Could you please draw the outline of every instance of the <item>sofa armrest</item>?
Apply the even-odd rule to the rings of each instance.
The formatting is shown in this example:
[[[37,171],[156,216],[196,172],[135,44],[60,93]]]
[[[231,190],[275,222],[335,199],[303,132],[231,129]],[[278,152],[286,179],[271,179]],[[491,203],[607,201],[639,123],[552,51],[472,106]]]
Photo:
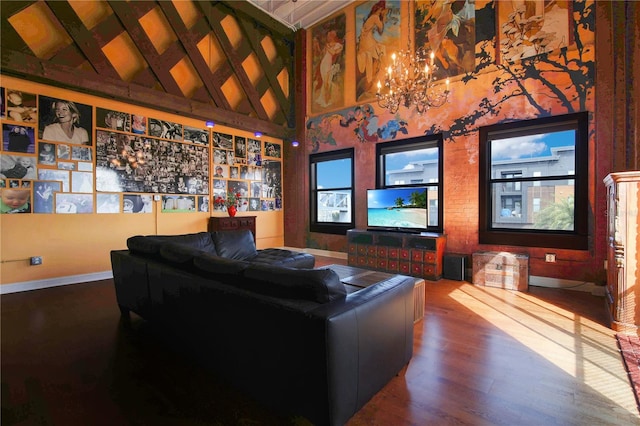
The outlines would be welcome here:
[[[413,292],[415,279],[408,277],[397,276],[349,295],[344,303],[334,303],[323,306],[313,312],[314,315],[326,316],[327,359],[328,373],[329,403],[333,410],[335,424],[341,424],[357,411],[408,364],[413,354]]]

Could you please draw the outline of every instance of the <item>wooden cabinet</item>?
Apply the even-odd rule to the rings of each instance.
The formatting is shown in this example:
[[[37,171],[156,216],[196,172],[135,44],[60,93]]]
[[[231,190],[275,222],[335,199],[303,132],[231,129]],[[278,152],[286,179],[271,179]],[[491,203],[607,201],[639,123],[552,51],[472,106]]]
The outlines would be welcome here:
[[[640,201],[640,172],[637,171],[610,173],[604,180],[607,190],[607,218],[608,222],[607,249],[607,273],[606,300],[612,328],[617,331],[637,334],[640,326],[640,290],[638,280],[640,257],[639,245],[640,241],[640,223],[638,215],[638,209]]]
[[[434,280],[439,280],[442,276],[443,255],[446,239],[444,235],[435,233],[421,234],[413,234],[359,230],[349,230],[347,234],[348,246],[348,265],[353,266]]]
[[[242,230],[247,229],[253,232],[254,242],[256,238],[256,216],[237,216],[233,217],[209,217],[208,230],[209,232],[218,231]]]

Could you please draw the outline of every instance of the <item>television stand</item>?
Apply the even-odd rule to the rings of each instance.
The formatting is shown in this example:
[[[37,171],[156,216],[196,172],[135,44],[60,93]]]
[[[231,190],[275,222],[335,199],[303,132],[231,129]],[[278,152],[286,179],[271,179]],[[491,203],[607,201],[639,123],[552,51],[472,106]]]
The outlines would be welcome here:
[[[347,234],[348,250],[348,265],[392,273],[413,276],[435,281],[442,278],[443,268],[443,260],[446,238],[444,234],[432,233],[423,233],[417,234],[392,231],[348,230]]]

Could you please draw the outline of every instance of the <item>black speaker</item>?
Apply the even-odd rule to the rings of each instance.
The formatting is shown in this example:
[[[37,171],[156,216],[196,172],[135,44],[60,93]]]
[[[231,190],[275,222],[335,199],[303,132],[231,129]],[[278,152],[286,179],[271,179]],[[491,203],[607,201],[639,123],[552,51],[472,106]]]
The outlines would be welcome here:
[[[465,255],[453,254],[445,254],[443,257],[443,278],[453,280],[464,281],[465,277],[466,257]]]

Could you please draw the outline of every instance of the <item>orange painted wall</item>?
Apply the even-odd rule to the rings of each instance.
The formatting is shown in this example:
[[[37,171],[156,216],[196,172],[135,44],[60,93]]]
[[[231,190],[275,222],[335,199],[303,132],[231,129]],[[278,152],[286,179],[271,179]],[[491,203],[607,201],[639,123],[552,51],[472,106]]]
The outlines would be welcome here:
[[[126,248],[126,239],[132,235],[193,233],[206,230],[209,216],[221,213],[160,213],[159,202],[154,202],[154,212],[150,214],[4,214],[0,216],[0,285],[104,272],[111,269],[109,254],[110,250]],[[200,121],[125,104],[102,98],[5,76],[2,76],[1,86],[30,93],[72,100],[81,103],[120,111],[135,112],[147,116],[177,122],[194,127],[205,128]],[[237,215],[257,215],[257,248],[276,247],[284,245],[283,210],[271,212],[242,212]],[[213,130],[240,136],[253,137],[253,134],[222,126],[216,126]],[[42,266],[29,266],[30,256],[43,256]],[[264,136],[263,141],[282,143],[282,141]]]

